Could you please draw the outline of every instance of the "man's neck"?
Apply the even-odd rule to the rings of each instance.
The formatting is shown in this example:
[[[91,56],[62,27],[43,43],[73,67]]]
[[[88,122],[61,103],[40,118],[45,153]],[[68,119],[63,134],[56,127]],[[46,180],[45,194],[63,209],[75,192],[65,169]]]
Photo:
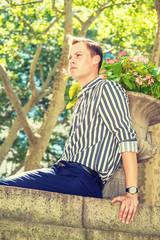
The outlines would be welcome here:
[[[82,88],[90,82],[95,79],[99,77],[99,76],[97,73],[96,75],[91,77],[87,79],[88,78],[80,79],[78,81],[81,88]]]

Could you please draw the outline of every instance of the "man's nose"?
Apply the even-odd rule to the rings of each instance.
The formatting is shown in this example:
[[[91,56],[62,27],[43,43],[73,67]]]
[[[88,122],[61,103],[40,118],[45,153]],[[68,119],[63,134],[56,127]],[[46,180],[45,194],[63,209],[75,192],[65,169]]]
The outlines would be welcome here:
[[[70,60],[70,63],[75,63],[75,58],[73,56]]]

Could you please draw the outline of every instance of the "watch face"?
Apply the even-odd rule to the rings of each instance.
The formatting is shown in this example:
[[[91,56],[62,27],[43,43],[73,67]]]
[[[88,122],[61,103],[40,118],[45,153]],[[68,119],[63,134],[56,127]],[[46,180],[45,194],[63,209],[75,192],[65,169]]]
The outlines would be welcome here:
[[[137,192],[137,189],[134,187],[130,187],[129,189],[129,193],[133,194]]]

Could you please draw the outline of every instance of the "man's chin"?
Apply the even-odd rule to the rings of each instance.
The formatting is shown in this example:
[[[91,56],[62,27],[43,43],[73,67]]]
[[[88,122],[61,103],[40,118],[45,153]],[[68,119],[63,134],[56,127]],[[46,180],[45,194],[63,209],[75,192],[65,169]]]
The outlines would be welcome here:
[[[77,75],[73,73],[71,73],[71,77],[76,80],[78,81],[78,79],[79,79]]]

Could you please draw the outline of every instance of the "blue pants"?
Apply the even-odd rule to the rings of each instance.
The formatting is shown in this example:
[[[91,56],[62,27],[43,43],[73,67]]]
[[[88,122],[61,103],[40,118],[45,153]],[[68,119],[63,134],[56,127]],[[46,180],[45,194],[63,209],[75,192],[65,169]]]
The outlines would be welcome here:
[[[38,170],[34,170],[26,172],[3,179],[0,179],[0,185],[12,186],[26,188],[55,192],[67,194],[78,195],[87,197],[91,197],[102,198],[102,188],[97,181],[98,175],[94,177],[87,171],[77,164],[73,165],[65,161],[61,161],[65,166],[59,166],[56,164],[51,168],[43,168]]]

